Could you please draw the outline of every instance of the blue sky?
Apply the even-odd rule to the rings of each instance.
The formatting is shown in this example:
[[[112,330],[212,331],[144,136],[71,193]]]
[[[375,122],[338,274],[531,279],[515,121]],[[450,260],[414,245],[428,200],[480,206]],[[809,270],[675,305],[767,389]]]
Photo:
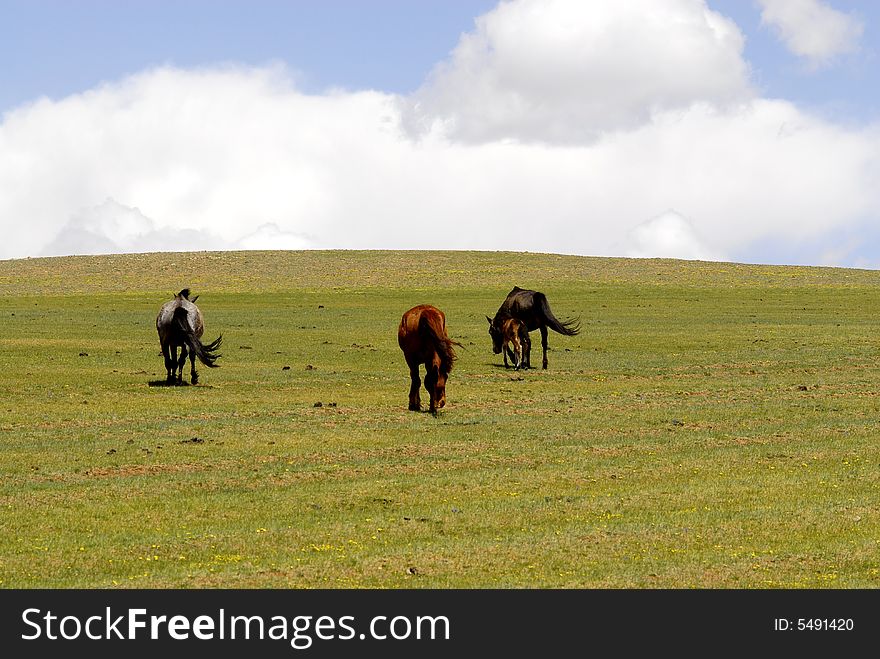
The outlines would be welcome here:
[[[0,259],[56,253],[281,247],[474,248],[880,267],[876,220],[880,205],[879,145],[878,2],[846,0],[580,0],[517,0],[504,4],[478,0],[238,2],[0,0],[0,192],[0,225],[14,227],[27,220],[30,233],[0,248]],[[413,216],[453,222],[456,237],[436,246],[428,230],[399,231]]]
[[[0,0],[0,58],[8,64],[0,68],[0,112],[44,95],[57,99],[150,67],[169,63],[186,68],[234,61],[254,65],[281,60],[301,76],[296,81],[308,92],[335,86],[403,93],[417,90],[433,66],[453,49],[460,34],[473,29],[474,19],[498,4],[491,0],[303,0],[242,2],[195,0],[170,2],[166,0]],[[868,31],[863,52],[840,65],[809,74],[767,27],[761,28],[760,9],[752,0],[709,0],[709,6],[733,18],[746,35],[745,55],[754,68],[756,80],[768,94],[810,104],[859,119],[880,116],[880,66],[873,33],[880,24],[880,4],[869,0],[835,0],[833,7],[861,16]]]
[[[761,25],[760,7],[750,0],[710,0],[710,6],[733,18],[746,35],[745,56],[754,68],[755,80],[769,95],[811,105],[823,111],[854,120],[871,120],[880,116],[880,55],[877,51],[877,29],[880,25],[880,4],[869,0],[838,0],[832,3],[833,8],[858,16],[864,22],[865,34],[861,50],[857,55],[846,57],[836,65],[814,71],[807,70],[799,59],[787,50],[771,29]]]
[[[8,64],[0,69],[0,109],[4,110],[42,95],[60,98],[150,67],[169,63],[182,67],[203,66],[226,62],[260,65],[280,60],[302,75],[297,81],[308,92],[335,86],[403,93],[416,89],[435,63],[443,59],[457,43],[459,34],[473,28],[474,18],[492,8],[496,2],[468,0],[304,0],[240,2],[201,0],[168,1],[164,0],[0,0],[0,58]]]

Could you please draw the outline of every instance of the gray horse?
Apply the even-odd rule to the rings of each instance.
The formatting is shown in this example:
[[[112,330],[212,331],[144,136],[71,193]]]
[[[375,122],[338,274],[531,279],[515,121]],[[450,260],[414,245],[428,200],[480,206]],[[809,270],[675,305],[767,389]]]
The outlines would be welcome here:
[[[191,384],[198,384],[198,375],[195,368],[196,357],[208,367],[217,367],[216,360],[221,356],[215,352],[221,346],[222,335],[209,344],[203,345],[200,340],[204,331],[203,317],[195,302],[199,296],[189,299],[190,289],[182,289],[172,300],[162,305],[156,320],[156,325],[165,362],[168,383],[182,383],[183,369],[188,355],[191,363]],[[180,350],[180,355],[178,360],[177,353],[178,346]]]

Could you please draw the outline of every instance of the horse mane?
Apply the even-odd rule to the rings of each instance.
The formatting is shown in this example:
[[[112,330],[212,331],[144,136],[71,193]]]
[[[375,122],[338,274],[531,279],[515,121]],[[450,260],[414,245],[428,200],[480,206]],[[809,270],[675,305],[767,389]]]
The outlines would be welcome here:
[[[502,306],[491,320],[491,324],[501,330],[502,327],[505,321],[509,319],[515,318],[510,312],[510,311]]]
[[[189,299],[190,292],[190,288],[184,288],[176,296],[184,299]]]
[[[457,356],[453,348],[453,345],[461,345],[447,338],[439,342],[437,347],[437,351],[441,359],[441,364],[440,368],[441,372],[448,374],[451,371],[456,360]]]

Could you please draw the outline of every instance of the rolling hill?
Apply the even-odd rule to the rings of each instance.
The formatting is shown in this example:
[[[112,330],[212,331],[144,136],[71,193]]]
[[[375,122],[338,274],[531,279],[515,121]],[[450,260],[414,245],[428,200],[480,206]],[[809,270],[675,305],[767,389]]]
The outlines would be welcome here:
[[[0,587],[394,587],[859,588],[880,586],[880,390],[876,301],[880,271],[581,257],[526,253],[309,251],[289,252],[170,253],[0,261]],[[395,338],[402,311],[427,302],[445,310],[450,335],[465,345],[448,382],[448,405],[437,417],[407,411],[408,374]],[[514,285],[544,291],[557,317],[580,316],[582,331],[576,338],[550,334],[550,369],[514,372],[491,353],[486,321]],[[223,333],[221,369],[200,368],[200,385],[167,387],[154,322],[159,306],[184,286],[198,294],[209,340]]]

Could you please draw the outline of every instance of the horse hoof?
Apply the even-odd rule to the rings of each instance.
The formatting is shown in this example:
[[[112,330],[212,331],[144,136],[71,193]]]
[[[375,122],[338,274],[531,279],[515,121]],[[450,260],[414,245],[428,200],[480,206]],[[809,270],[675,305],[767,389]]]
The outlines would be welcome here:
[[[194,386],[195,385],[198,383],[199,379],[196,375],[191,378],[191,382]]]
[[[421,410],[420,405],[418,405],[410,404],[408,408],[410,412],[411,411],[419,411]]]

